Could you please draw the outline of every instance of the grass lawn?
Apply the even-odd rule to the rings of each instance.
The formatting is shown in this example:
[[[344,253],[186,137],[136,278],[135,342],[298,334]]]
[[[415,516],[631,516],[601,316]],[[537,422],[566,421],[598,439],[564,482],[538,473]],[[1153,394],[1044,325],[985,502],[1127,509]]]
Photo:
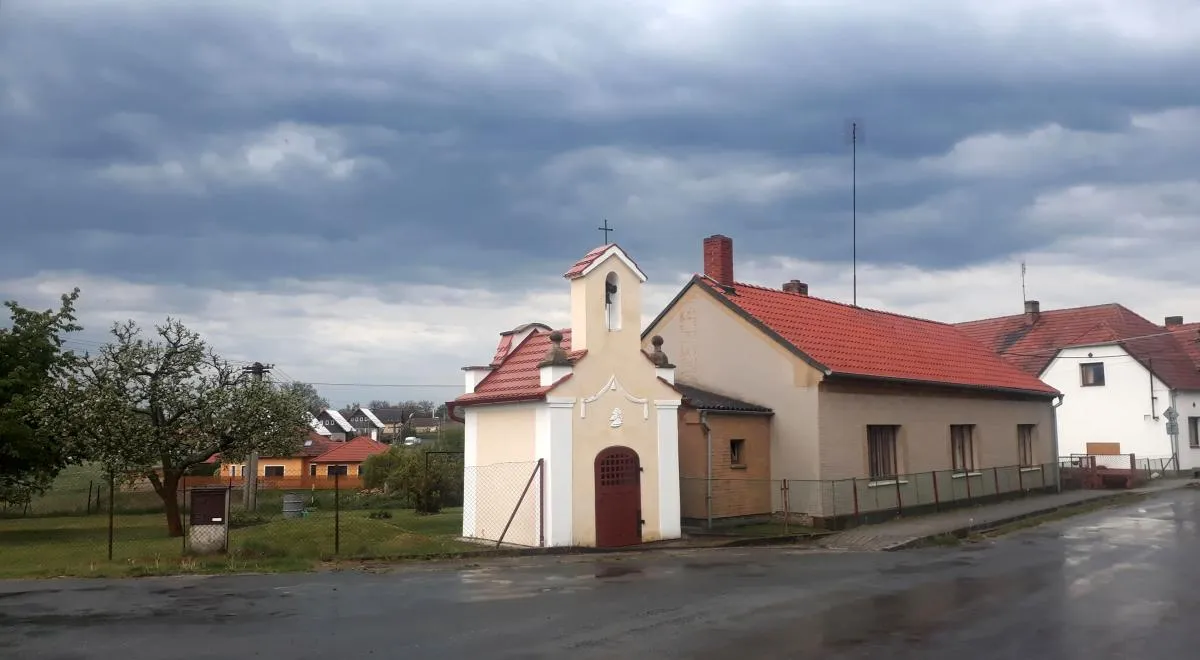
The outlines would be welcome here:
[[[155,574],[308,570],[321,561],[336,558],[386,558],[413,555],[441,555],[480,550],[480,546],[455,540],[461,532],[461,509],[448,509],[437,515],[419,516],[410,510],[392,509],[391,518],[371,519],[367,510],[342,511],[337,527],[333,511],[319,511],[299,519],[285,519],[277,515],[249,521],[256,523],[230,530],[229,556],[211,557],[184,557],[183,539],[167,537],[163,514],[118,514],[111,562],[107,560],[107,515],[39,517],[0,519],[0,578],[68,576],[131,576]]]

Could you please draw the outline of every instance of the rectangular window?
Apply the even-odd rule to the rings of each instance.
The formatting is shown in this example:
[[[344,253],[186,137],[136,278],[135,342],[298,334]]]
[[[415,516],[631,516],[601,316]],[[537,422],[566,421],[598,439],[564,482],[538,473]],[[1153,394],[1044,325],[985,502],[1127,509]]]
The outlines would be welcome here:
[[[269,477],[284,477],[284,466],[275,466],[269,465],[264,467],[264,476]]]
[[[975,470],[973,439],[973,425],[951,425],[951,445],[953,469],[957,472],[970,472]]]
[[[237,475],[238,470],[238,466],[234,465],[230,465],[230,476],[232,476],[236,477]]]
[[[1081,385],[1085,387],[1094,386],[1105,386],[1105,380],[1104,363],[1099,362],[1095,363],[1084,363],[1080,365],[1081,375]]]
[[[1188,427],[1189,447],[1196,448],[1200,448],[1200,417],[1188,417]]]
[[[317,474],[317,465],[315,464],[310,464],[309,468],[309,472],[310,476],[316,476]]]
[[[1018,442],[1019,464],[1022,467],[1029,467],[1034,465],[1034,431],[1035,425],[1029,424],[1022,424],[1018,426]]]
[[[327,470],[327,474],[330,476],[340,475],[345,477],[348,473],[347,466],[345,465],[330,465]]]
[[[872,480],[895,479],[898,473],[897,444],[898,425],[867,425],[869,475]]]
[[[730,439],[730,465],[740,467],[745,465],[744,460],[744,439]]]
[[[356,473],[359,477],[363,475],[363,465],[359,464],[356,469]]]

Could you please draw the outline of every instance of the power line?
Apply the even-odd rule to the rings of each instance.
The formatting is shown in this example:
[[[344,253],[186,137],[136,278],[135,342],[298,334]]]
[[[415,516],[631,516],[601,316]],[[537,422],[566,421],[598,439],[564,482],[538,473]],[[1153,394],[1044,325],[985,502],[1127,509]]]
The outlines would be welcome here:
[[[461,384],[456,385],[438,384],[420,384],[398,383],[384,384],[376,383],[372,384],[368,383],[344,383],[312,382],[307,381],[309,385],[332,387],[375,387],[414,388],[453,388],[457,389],[462,388]]]

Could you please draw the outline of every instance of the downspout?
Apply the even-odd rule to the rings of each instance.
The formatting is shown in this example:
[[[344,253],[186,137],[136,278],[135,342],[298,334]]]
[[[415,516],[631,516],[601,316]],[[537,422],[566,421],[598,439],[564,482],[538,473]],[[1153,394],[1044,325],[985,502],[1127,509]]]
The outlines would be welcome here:
[[[1061,469],[1059,453],[1059,444],[1057,414],[1057,410],[1063,403],[1065,399],[1065,394],[1060,394],[1056,403],[1052,403],[1052,416],[1051,437],[1052,451],[1054,459],[1054,477],[1056,492],[1062,493],[1061,478]]]
[[[1152,368],[1152,359],[1147,359],[1147,369],[1149,377],[1149,391],[1151,416],[1154,421],[1158,421],[1158,416],[1155,403],[1156,399],[1154,392],[1154,381],[1155,377]]]
[[[1179,462],[1178,453],[1178,442],[1179,436],[1178,431],[1170,435],[1172,454],[1172,461],[1178,474],[1182,469]],[[1177,399],[1176,401],[1177,390],[1171,388],[1170,393],[1170,407],[1178,416]],[[1168,422],[1173,421],[1169,419]]]
[[[700,424],[705,433],[706,443],[706,505],[707,527],[708,531],[712,529],[712,438],[711,429],[707,423],[707,411],[703,409],[700,413]]]

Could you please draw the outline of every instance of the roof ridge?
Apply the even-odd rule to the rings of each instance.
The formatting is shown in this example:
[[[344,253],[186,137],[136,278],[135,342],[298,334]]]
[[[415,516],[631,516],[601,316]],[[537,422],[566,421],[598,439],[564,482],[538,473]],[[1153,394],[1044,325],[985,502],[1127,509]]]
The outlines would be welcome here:
[[[1124,309],[1136,315],[1137,313],[1129,310],[1119,303],[1111,302],[1099,304],[1079,306],[1075,307],[1044,310],[1039,311],[1039,315],[1057,314],[1065,312],[1072,312],[1095,309],[1106,307],[1114,307]],[[1015,318],[1024,316],[1024,312],[1004,315],[969,320],[950,324],[953,325],[964,325],[968,324],[990,322]]]
[[[858,311],[884,315],[954,328],[954,324],[895,312],[868,307],[859,306],[808,294],[797,294],[767,286],[734,281],[733,285],[775,293],[801,297]],[[699,275],[708,280],[718,287],[722,286],[719,282],[706,275]]]

